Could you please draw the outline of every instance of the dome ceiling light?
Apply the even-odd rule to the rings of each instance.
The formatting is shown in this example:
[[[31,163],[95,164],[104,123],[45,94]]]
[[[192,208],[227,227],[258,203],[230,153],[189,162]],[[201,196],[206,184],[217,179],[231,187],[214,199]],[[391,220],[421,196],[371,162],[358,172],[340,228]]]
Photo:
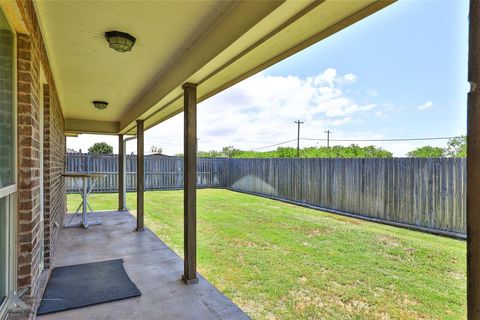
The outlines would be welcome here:
[[[94,101],[92,102],[94,106],[94,107],[100,110],[106,109],[108,104],[108,102],[102,101]]]
[[[131,51],[132,48],[135,43],[136,39],[136,38],[131,35],[127,33],[116,31],[108,31],[110,32],[105,32],[105,37],[109,44],[110,48],[111,48],[119,52],[126,52]]]

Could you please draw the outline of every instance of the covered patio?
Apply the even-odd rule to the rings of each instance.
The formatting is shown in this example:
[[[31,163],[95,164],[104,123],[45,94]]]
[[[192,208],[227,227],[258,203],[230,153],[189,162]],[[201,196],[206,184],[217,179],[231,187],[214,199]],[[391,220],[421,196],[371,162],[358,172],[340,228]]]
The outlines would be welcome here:
[[[8,74],[15,83],[9,93],[12,97],[12,129],[8,136],[13,142],[8,151],[16,155],[10,170],[16,176],[9,188],[9,236],[8,269],[5,273],[9,280],[5,292],[5,303],[0,304],[0,318],[13,310],[19,289],[34,298],[31,307],[35,311],[42,292],[39,279],[55,267],[122,258],[127,272],[143,296],[39,317],[45,319],[248,319],[241,310],[197,273],[196,187],[197,181],[197,104],[256,73],[349,26],[390,5],[392,0],[332,1],[156,1],[139,4],[132,1],[99,1],[95,2],[69,1],[2,1],[0,5],[8,23],[12,48],[5,54],[16,62]],[[184,257],[179,257],[144,226],[144,132],[183,111],[184,119]],[[62,228],[65,211],[64,163],[65,155],[65,137],[81,134],[107,134],[119,136],[118,212],[100,212],[103,224],[87,228]],[[471,0],[470,79],[472,83],[469,105],[468,220],[468,287],[469,319],[480,319],[480,200],[479,196],[480,174],[477,169],[480,158],[479,91],[475,89],[479,80],[479,31],[480,4]],[[137,193],[136,218],[125,210],[125,140],[135,137],[137,145]],[[130,44],[128,52],[118,52],[109,37],[110,32],[124,37],[118,41]]]
[[[185,286],[178,275],[182,273],[183,261],[154,234],[147,229],[143,232],[134,232],[136,224],[134,216],[127,211],[116,212],[104,211],[96,213],[102,221],[102,225],[91,227],[87,232],[79,228],[69,228],[61,230],[55,258],[52,267],[57,267],[123,258],[127,273],[143,295],[139,297],[91,306],[87,308],[77,309],[36,317],[41,320],[73,319],[250,319],[241,310],[206,280],[200,276],[198,284],[194,286]]]
[[[135,137],[137,146],[136,203],[136,224],[132,230],[144,232],[144,132],[183,111],[184,117],[184,271],[176,270],[186,284],[198,283],[196,256],[197,104],[236,83],[386,7],[394,1],[365,0],[349,2],[326,1],[219,1],[183,2],[152,2],[133,7],[131,2],[98,2],[87,6],[81,2],[35,2],[40,26],[62,101],[66,137],[85,133],[118,135],[119,156],[118,169],[118,211],[125,211],[125,142]],[[112,41],[117,41],[129,47],[124,52],[115,47]],[[108,37],[115,33],[113,40]]]

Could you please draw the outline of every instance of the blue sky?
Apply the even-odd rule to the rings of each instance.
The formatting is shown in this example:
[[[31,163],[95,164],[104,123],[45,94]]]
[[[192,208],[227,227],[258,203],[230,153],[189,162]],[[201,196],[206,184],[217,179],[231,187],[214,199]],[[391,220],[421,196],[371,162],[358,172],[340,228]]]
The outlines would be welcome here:
[[[223,146],[230,145],[244,149],[253,149],[296,138],[296,126],[293,122],[298,119],[306,122],[302,126],[302,137],[325,138],[324,130],[332,130],[331,139],[379,139],[456,136],[466,133],[466,96],[468,89],[467,75],[468,1],[408,1],[403,0],[316,44],[204,102],[199,105],[199,150],[219,149]],[[182,152],[182,114],[146,132],[146,150],[152,145],[162,147],[167,155]],[[444,145],[445,141],[358,143],[362,145],[373,144],[386,148],[398,156],[403,156],[410,150],[423,145]],[[67,147],[86,150],[92,141],[87,135],[79,138],[69,138]],[[302,146],[325,145],[323,141],[302,141]],[[103,140],[115,145],[116,137],[96,137],[97,142]],[[135,143],[128,143],[128,152],[135,152]],[[295,146],[291,143],[284,146]]]
[[[456,135],[466,133],[466,108],[468,36],[468,1],[407,1],[398,2],[378,13],[270,68],[267,73],[271,75],[287,75],[310,76],[318,73],[327,68],[334,68],[341,73],[354,73],[358,80],[352,88],[359,99],[380,104],[392,105],[394,109],[391,114],[383,119],[369,121],[365,117],[366,126],[372,127],[378,124],[378,128],[387,132],[393,129],[402,130],[401,137]],[[431,100],[435,106],[421,112],[415,107]],[[379,94],[374,98],[364,95],[369,90],[373,90]],[[363,125],[348,125],[352,130],[361,129]],[[392,136],[398,136],[392,131]]]

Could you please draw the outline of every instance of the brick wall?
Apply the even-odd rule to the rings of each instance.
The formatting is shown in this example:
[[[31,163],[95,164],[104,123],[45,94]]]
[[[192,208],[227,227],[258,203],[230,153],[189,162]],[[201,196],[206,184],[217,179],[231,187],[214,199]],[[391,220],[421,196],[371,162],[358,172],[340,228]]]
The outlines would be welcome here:
[[[44,88],[44,166],[45,214],[45,266],[49,267],[54,252],[56,240],[62,224],[66,206],[66,187],[62,175],[65,169],[65,147],[64,124],[63,117],[58,99],[56,95],[50,95],[50,88],[47,84]]]
[[[18,287],[31,286],[32,292],[36,291],[35,282],[39,275],[40,255],[40,245],[39,241],[40,233],[40,149],[40,116],[39,112],[40,108],[39,73],[39,59],[32,47],[32,43],[27,35],[18,35],[17,40],[17,91],[18,97],[17,108],[18,116],[17,120],[18,134],[18,238]]]
[[[18,103],[18,212],[18,287],[30,287],[30,294],[33,296],[37,294],[40,273],[42,240],[41,235],[40,202],[40,170],[44,170],[44,220],[43,224],[44,234],[44,264],[48,267],[53,256],[59,228],[63,223],[63,215],[65,211],[65,189],[62,174],[64,170],[65,144],[64,131],[64,120],[58,96],[34,8],[33,2],[26,1],[16,1],[29,34],[17,34],[17,67],[18,81],[17,85]],[[43,168],[40,167],[40,133],[43,129],[44,141]],[[42,99],[43,94],[43,107],[44,127],[40,129],[40,114]],[[41,81],[41,70],[45,78]]]

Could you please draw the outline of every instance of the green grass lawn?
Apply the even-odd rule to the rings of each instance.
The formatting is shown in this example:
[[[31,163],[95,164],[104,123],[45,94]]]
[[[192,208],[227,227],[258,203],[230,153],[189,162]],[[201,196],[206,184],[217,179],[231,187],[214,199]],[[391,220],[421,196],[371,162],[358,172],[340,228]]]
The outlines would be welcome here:
[[[340,216],[254,196],[216,189],[198,190],[198,271],[254,319],[466,319],[466,246],[465,242]],[[155,191],[145,193],[145,222],[147,227],[154,232],[178,254],[183,256],[183,191]],[[117,209],[117,194],[93,194],[90,199],[94,210]],[[69,209],[78,206],[80,196],[68,195]],[[129,208],[135,208],[135,193],[128,193],[127,199]]]

